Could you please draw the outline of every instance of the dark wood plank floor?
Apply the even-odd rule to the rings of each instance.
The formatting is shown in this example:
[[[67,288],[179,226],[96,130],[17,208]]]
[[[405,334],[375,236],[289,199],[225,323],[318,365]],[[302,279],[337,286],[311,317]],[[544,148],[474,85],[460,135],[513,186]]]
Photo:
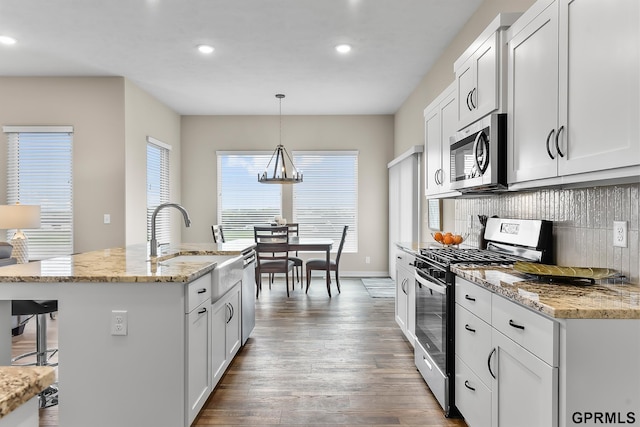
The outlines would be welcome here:
[[[271,290],[265,285],[256,306],[256,329],[246,345],[239,353],[193,425],[198,426],[366,426],[466,426],[462,420],[447,419],[413,364],[413,350],[403,337],[394,319],[394,298],[371,298],[358,279],[341,279],[342,293],[338,295],[333,286],[333,298],[328,298],[323,278],[314,278],[308,295],[298,287],[287,299],[283,281],[276,281]],[[31,321],[24,335],[13,340],[13,355],[21,353],[34,344],[35,328]],[[56,407],[40,411],[40,427],[59,427]],[[56,320],[50,322],[50,345],[55,345]]]
[[[414,366],[412,348],[404,338],[394,319],[394,298],[370,298],[359,279],[342,279],[342,293],[329,298],[322,278],[314,278],[309,294],[305,295],[298,286],[287,299],[283,282],[276,282],[270,291],[265,285],[256,307],[257,325],[251,338],[235,359],[194,424],[198,426],[224,425],[281,426],[409,426],[465,426],[464,421],[445,418],[438,404]]]

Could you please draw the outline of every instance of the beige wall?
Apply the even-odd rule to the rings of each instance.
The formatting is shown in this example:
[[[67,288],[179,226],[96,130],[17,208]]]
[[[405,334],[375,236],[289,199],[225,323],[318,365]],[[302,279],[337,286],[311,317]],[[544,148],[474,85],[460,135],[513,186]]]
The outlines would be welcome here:
[[[82,252],[102,248],[121,246],[125,243],[125,206],[123,194],[125,194],[124,152],[124,79],[119,77],[97,78],[33,78],[1,77],[0,82],[0,125],[70,125],[74,127],[73,148],[74,235],[74,252]],[[6,201],[6,177],[3,172],[0,176],[0,193],[2,201]],[[6,165],[6,144],[2,144],[0,164]],[[103,213],[111,213],[112,225],[103,225]]]
[[[126,188],[125,207],[126,241],[127,245],[147,242],[146,228],[147,224],[146,215],[146,154],[147,136],[152,137],[166,144],[171,146],[170,159],[170,186],[171,202],[181,203],[181,158],[180,135],[180,116],[128,80],[125,80],[125,162]],[[173,242],[180,242],[184,224],[181,216],[177,211],[172,209],[172,217],[171,238]]]
[[[364,272],[368,274],[386,274],[388,269],[387,246],[388,214],[388,189],[386,164],[393,158],[393,116],[282,116],[282,142],[290,153],[295,150],[359,150],[359,194],[358,211],[359,237],[357,254],[344,254],[341,263],[341,272]],[[190,242],[211,242],[210,225],[215,223],[217,218],[216,151],[252,150],[273,151],[279,140],[279,116],[182,116],[182,201],[191,214],[193,226],[183,231],[183,240]],[[285,192],[283,211],[285,217],[291,218],[291,199]],[[371,264],[365,264],[365,256],[371,257]]]
[[[453,67],[454,62],[497,15],[502,12],[523,12],[533,4],[536,0],[485,0],[459,33],[458,33],[420,83],[403,104],[395,116],[394,155],[399,155],[415,144],[424,144],[424,129],[423,114],[425,107],[441,93],[455,78]],[[443,227],[448,230],[455,229],[454,216],[455,206],[452,200],[445,200],[443,204]],[[423,225],[422,230],[423,239],[428,238],[428,228]],[[422,212],[421,216],[426,222],[426,213]]]

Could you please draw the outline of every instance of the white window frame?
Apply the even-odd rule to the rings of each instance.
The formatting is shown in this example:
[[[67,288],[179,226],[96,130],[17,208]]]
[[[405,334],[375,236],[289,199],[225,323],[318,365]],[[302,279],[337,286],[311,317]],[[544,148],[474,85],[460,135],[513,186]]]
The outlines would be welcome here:
[[[232,240],[240,238],[254,238],[253,225],[271,223],[275,216],[282,216],[282,184],[267,184],[258,182],[258,175],[263,172],[273,153],[268,151],[216,151],[217,169],[217,224],[223,224],[225,240]],[[257,211],[250,212],[244,221],[237,220],[224,205],[234,202],[232,198],[236,191],[242,195],[248,206],[270,206],[263,214]],[[241,167],[235,176],[225,178],[222,163],[224,158],[234,161],[239,162]],[[242,200],[238,200],[237,204],[242,204]],[[272,202],[277,199],[277,203]]]
[[[154,210],[159,204],[170,202],[170,171],[171,145],[147,135],[146,156],[147,156],[146,167],[147,227],[147,241],[151,240],[151,218]],[[169,211],[165,209],[158,213],[156,220],[156,238],[159,244],[170,243],[171,234],[170,219]]]
[[[313,237],[332,238],[336,243],[331,251],[337,251],[342,234],[344,224],[349,226],[343,250],[344,253],[358,253],[358,168],[359,154],[358,150],[322,151],[300,151],[292,151],[293,162],[298,170],[304,173],[304,183],[293,185],[292,204],[293,222],[299,224],[300,234],[306,237]],[[351,157],[354,161],[352,174],[335,167],[314,169],[314,165],[322,158],[341,157]],[[337,198],[339,194],[348,195],[353,198],[344,205],[343,216],[337,214]],[[344,180],[353,176],[353,181],[349,183]]]
[[[41,227],[37,229],[22,230],[29,239],[29,257],[33,260],[40,260],[53,257],[70,255],[74,252],[73,213],[73,126],[3,126],[3,130],[7,135],[7,204],[39,205],[41,209]],[[14,235],[15,230],[7,230],[7,241]]]

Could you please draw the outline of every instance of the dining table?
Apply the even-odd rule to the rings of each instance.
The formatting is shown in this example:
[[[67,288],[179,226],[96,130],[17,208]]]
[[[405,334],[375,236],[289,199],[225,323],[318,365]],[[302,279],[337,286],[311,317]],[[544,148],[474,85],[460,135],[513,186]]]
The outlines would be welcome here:
[[[289,236],[289,248],[291,251],[304,252],[325,252],[326,256],[326,283],[329,296],[331,296],[330,287],[331,280],[330,279],[330,262],[331,260],[330,255],[334,242],[332,238],[330,238],[295,236]],[[246,243],[251,242],[255,243],[254,239],[237,239],[232,242]]]

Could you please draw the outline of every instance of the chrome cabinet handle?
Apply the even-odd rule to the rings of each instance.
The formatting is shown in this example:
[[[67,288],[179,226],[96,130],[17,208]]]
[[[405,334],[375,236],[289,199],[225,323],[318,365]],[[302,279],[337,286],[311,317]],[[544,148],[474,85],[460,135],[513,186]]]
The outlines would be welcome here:
[[[474,102],[473,97],[473,95],[477,92],[477,88],[473,88],[471,92],[470,93],[470,99],[471,105],[473,109],[476,109],[477,107]]]
[[[407,295],[408,295],[406,289],[405,285],[408,281],[408,279],[406,278],[402,281],[401,286],[401,288],[404,294]]]
[[[546,139],[546,147],[548,154],[550,158],[555,160],[555,158],[551,152],[550,149],[550,140],[555,132],[555,129],[552,129],[548,135]]]
[[[467,294],[465,294],[465,299],[467,299],[467,300],[475,302],[476,300],[476,299],[472,297]]]
[[[477,332],[476,331],[476,330],[472,328],[467,324],[465,324],[465,329],[473,333]]]
[[[470,386],[468,380],[465,380],[464,385],[469,389],[473,391],[476,391],[476,389]]]
[[[491,360],[494,353],[495,355],[496,349],[495,347],[490,353],[488,359],[487,364],[488,362],[488,368],[491,375],[495,380],[496,378],[491,368]]]
[[[560,157],[564,157],[564,155],[561,151],[559,145],[559,138],[561,133],[564,129],[564,126],[561,126],[558,130],[556,135],[555,138],[555,144],[557,152]]]
[[[469,91],[467,95],[466,102],[467,106],[469,111],[472,111],[472,108],[470,104],[471,91]]]
[[[226,321],[227,325],[230,322],[232,317],[231,312],[230,304],[226,303],[228,304],[225,304],[225,307],[228,312],[229,316],[227,320]]]
[[[512,320],[510,318],[509,323],[509,325],[515,328],[523,330],[525,329],[525,327],[521,325],[517,324]]]
[[[204,293],[206,292],[206,288],[202,288],[198,290],[197,293],[200,294]]]

